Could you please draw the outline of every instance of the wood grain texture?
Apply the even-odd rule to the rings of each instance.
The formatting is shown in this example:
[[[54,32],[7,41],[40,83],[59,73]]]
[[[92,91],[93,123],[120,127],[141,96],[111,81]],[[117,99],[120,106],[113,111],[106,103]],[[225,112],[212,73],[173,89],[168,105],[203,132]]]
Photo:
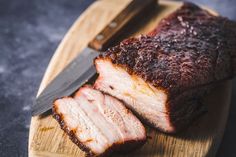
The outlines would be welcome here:
[[[134,0],[136,1],[131,1],[113,20],[93,39],[89,42],[89,46],[94,49],[96,50],[103,51],[107,49],[110,45],[112,43],[113,43],[120,34],[126,30],[122,29],[127,27],[125,26],[132,24],[132,20],[133,21],[137,18],[138,18],[147,11],[151,9],[155,6],[156,0],[144,0],[146,1],[140,0]]]
[[[126,157],[130,156],[145,157],[193,157],[214,156],[223,135],[228,113],[230,103],[231,91],[231,81],[220,83],[215,90],[205,97],[205,104],[208,105],[209,112],[200,118],[191,125],[191,127],[176,135],[166,135],[146,126],[148,134],[150,138],[146,144],[141,149],[126,155],[119,155],[115,154],[116,157]],[[93,39],[102,29],[107,24],[129,3],[129,0],[101,0],[94,3],[81,15],[68,32],[62,41],[51,60],[41,84],[38,93],[39,94],[52,79],[87,45],[89,41]],[[60,128],[58,123],[53,119],[51,115],[47,115],[49,116],[33,117],[31,121],[29,140],[29,157],[47,157],[51,156],[62,157],[77,157],[84,156],[84,154],[76,145],[71,142],[64,132]],[[178,2],[165,2],[161,1],[159,6],[150,13],[143,16],[137,24],[133,25],[131,30],[121,37],[134,36],[140,34],[145,34],[154,28],[161,19],[179,7],[182,4]]]

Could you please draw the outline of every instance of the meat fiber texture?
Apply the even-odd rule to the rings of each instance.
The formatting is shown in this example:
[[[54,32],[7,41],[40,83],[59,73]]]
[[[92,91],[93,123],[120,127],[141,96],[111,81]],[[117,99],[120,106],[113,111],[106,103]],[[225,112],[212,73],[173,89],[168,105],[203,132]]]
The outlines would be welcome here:
[[[145,143],[146,139],[146,134],[145,129],[141,122],[124,106],[122,102],[111,96],[102,93],[88,86],[84,86],[75,94],[74,98],[70,97],[66,97],[59,99],[54,102],[53,109],[54,118],[58,121],[62,128],[69,136],[72,141],[76,144],[84,151],[85,151],[87,156],[105,156],[109,155],[113,151],[128,151],[132,150],[141,146]]]
[[[143,121],[164,132],[170,133],[174,133],[183,128],[204,111],[203,106],[199,101],[208,90],[212,88],[215,83],[219,81],[232,78],[234,69],[232,63],[232,58],[235,54],[236,46],[236,38],[235,23],[223,17],[215,16],[191,3],[185,3],[182,7],[162,20],[155,29],[147,35],[142,35],[136,38],[130,38],[123,41],[118,45],[109,49],[105,52],[95,59],[95,65],[99,76],[95,83],[95,88],[114,96],[123,101],[127,107],[140,117]]]

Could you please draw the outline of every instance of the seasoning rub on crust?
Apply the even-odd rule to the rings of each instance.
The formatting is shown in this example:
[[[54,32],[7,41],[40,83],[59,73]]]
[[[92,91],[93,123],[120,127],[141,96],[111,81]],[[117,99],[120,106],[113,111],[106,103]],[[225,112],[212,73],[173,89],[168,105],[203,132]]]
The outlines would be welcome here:
[[[142,35],[136,38],[132,38],[125,40],[118,45],[108,50],[95,59],[95,65],[99,76],[95,84],[95,88],[110,94],[124,101],[128,107],[147,123],[154,127],[159,129],[164,132],[172,133],[176,132],[186,126],[196,117],[203,112],[203,107],[199,100],[216,82],[226,79],[232,78],[234,69],[232,61],[236,53],[236,24],[226,18],[215,16],[191,3],[185,3],[182,7],[161,21],[155,29],[147,35]]]

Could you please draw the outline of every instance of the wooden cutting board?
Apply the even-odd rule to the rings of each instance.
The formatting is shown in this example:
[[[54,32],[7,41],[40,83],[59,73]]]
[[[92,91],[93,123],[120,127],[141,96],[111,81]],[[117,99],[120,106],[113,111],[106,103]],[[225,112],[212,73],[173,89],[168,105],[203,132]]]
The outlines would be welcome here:
[[[156,130],[146,127],[150,138],[146,144],[140,149],[126,155],[113,155],[119,157],[123,156],[148,157],[193,157],[214,156],[222,138],[228,114],[230,104],[231,92],[231,81],[226,81],[219,84],[215,90],[205,97],[205,104],[208,105],[209,112],[196,121],[186,130],[177,135],[168,135],[161,133]],[[42,91],[49,82],[71,61],[104,26],[109,23],[115,15],[129,3],[129,0],[101,0],[93,3],[75,22],[66,35],[59,46],[50,62],[39,89],[38,94]],[[81,157],[85,155],[76,145],[72,143],[66,135],[60,128],[57,122],[53,119],[51,115],[31,118],[31,122],[28,148],[30,157],[38,156],[45,157],[51,156],[62,157]],[[158,7],[149,14],[143,16],[137,24],[132,27],[132,30],[127,33],[126,36],[132,36],[146,33],[153,29],[161,19],[179,7],[182,4],[179,2],[161,1]]]

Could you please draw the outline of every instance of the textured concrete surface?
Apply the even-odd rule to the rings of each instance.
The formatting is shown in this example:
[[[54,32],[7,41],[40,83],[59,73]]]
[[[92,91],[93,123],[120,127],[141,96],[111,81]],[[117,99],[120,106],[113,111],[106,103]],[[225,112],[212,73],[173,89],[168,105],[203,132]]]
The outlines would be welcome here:
[[[39,85],[49,61],[59,43],[71,25],[75,20],[87,7],[93,0],[79,0],[75,1],[61,0],[0,0],[0,157],[23,157],[27,156],[28,135],[30,120],[30,113],[32,102],[36,94]],[[231,108],[229,118],[226,129],[224,138],[221,145],[217,156],[234,157],[236,156],[236,145],[234,142],[236,138],[236,128],[234,120],[236,119],[236,81],[234,81],[234,85]],[[223,15],[235,20],[236,20],[236,1],[232,0],[194,0],[195,3],[207,5],[215,9]]]
[[[30,114],[31,106],[46,68],[52,55],[66,32],[79,15],[88,7],[92,0],[79,0],[75,1],[61,0],[0,0],[0,157],[23,157],[27,156],[28,135],[30,120]]]

